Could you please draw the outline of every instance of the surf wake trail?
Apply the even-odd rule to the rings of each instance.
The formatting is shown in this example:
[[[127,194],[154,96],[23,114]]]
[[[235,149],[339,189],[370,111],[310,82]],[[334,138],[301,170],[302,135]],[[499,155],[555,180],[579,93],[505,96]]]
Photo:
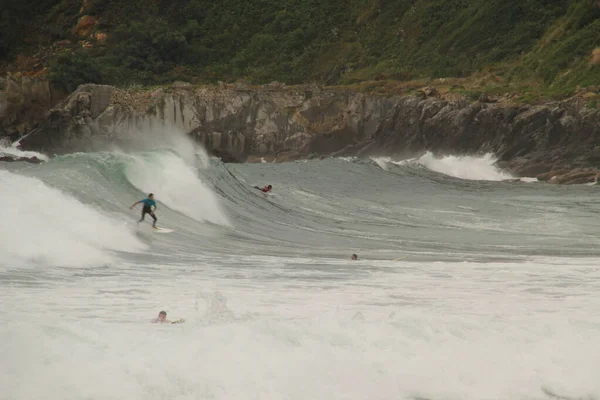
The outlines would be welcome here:
[[[0,170],[0,188],[7,189],[2,191],[2,207],[0,207],[0,219],[6,228],[0,230],[0,265],[19,265],[40,264],[56,266],[82,266],[108,263],[114,260],[112,253],[116,251],[138,252],[145,249],[145,245],[139,241],[130,227],[115,215],[111,215],[93,206],[85,204],[60,190],[49,186],[38,179]]]

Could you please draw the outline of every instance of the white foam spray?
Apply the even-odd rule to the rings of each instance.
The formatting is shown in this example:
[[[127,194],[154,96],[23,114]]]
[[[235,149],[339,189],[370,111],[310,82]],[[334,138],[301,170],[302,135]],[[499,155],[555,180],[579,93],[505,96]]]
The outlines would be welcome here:
[[[389,169],[389,162],[390,164],[392,162],[391,158],[387,157],[372,157],[371,160],[375,162],[380,168],[386,171]]]
[[[125,224],[117,218],[113,218],[90,206],[84,204],[72,197],[54,188],[48,186],[38,179],[24,176],[0,170],[0,219],[3,227],[0,231],[0,266],[15,266],[33,264],[39,264],[57,266],[88,266],[105,264],[114,261],[110,251],[141,251],[146,247]]]
[[[481,157],[471,156],[445,156],[437,159],[432,153],[428,152],[420,158],[396,162],[392,162],[397,165],[419,164],[433,171],[457,178],[468,180],[476,180],[499,181],[507,179],[514,179],[514,177],[507,173],[502,171],[495,166],[496,159],[494,155],[489,153]]]
[[[228,226],[230,224],[225,214],[221,209],[216,196],[200,179],[194,167],[189,165],[181,158],[174,154],[167,153],[158,155],[138,156],[133,156],[131,164],[126,167],[125,173],[127,178],[133,185],[144,193],[153,192],[157,201],[166,205],[171,209],[182,213],[189,217],[201,222],[206,221]]]
[[[208,169],[210,165],[210,158],[205,149],[181,130],[173,125],[159,121],[146,129],[132,129],[127,132],[125,145],[121,148],[113,145],[110,150],[124,154],[142,151],[168,150],[170,153],[156,153],[143,156],[137,155],[130,155],[130,164],[126,167],[125,174],[130,183],[145,194],[154,193],[157,201],[166,205],[170,208],[198,221],[208,221],[226,226],[230,224],[224,212],[219,205],[218,198],[200,178],[197,169]]]
[[[190,165],[194,165],[199,168],[208,168],[210,164],[210,158],[204,148],[179,128],[173,125],[157,119],[149,127],[136,127],[128,129],[126,133],[122,133],[122,145],[111,144],[107,150],[122,153],[127,153],[143,151],[162,150],[169,150],[174,152],[182,158]]]
[[[23,151],[18,148],[19,143],[16,142],[9,146],[0,146],[0,154],[5,154],[10,156],[19,157],[23,157],[30,158],[35,157],[39,159],[44,161],[48,161],[49,157],[44,154],[38,152],[32,151]]]
[[[317,277],[334,276],[335,263],[323,270],[301,271],[308,279],[291,289],[289,277],[299,278],[297,270],[288,270],[281,280],[256,280],[255,271],[268,274],[285,260],[273,258],[244,271],[244,283],[219,278],[219,267],[186,274],[163,265],[154,279],[139,283],[140,275],[89,281],[84,285],[63,285],[36,291],[15,291],[12,296],[0,292],[10,323],[0,325],[0,342],[7,344],[3,354],[8,362],[0,363],[0,375],[6,381],[2,391],[12,399],[114,399],[256,399],[325,400],[400,399],[539,400],[553,398],[544,392],[556,393],[555,398],[590,399],[600,396],[600,386],[595,367],[600,361],[600,353],[595,350],[598,334],[598,301],[594,300],[599,275],[590,261],[568,265],[531,264],[407,263],[380,262],[379,266],[389,265],[389,272],[372,273],[366,282],[322,281]],[[170,318],[188,317],[183,325],[158,325],[147,323],[160,309],[166,309]],[[587,272],[575,279],[575,286],[561,288],[552,284],[566,271],[572,273],[578,270]],[[198,302],[198,291],[207,292],[217,285],[223,295],[205,296]],[[37,300],[54,297],[55,309]],[[359,261],[358,267],[374,266],[371,262]],[[546,289],[545,294],[527,289]],[[578,285],[590,280],[590,287]],[[317,260],[306,259],[307,266]]]

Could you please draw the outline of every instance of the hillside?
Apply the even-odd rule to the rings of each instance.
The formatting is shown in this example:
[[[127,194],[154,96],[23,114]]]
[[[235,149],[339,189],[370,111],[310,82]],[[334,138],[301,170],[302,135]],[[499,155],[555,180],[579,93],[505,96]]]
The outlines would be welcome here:
[[[0,14],[0,62],[3,70],[31,74],[49,74],[55,83],[71,92],[81,83],[102,83],[121,86],[135,84],[152,85],[181,80],[197,83],[243,80],[253,83],[280,81],[288,84],[314,82],[332,85],[346,85],[369,81],[411,80],[452,77],[465,78],[488,91],[516,90],[542,92],[550,96],[570,95],[578,86],[600,85],[600,51],[593,53],[600,44],[600,0],[222,0],[218,2],[205,0],[40,0],[33,6],[24,2],[12,2]]]

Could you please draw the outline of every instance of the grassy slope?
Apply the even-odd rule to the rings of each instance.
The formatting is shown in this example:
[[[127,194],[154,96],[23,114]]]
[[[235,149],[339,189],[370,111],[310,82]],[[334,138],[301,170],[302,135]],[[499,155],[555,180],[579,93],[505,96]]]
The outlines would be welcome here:
[[[109,40],[103,45],[97,44],[91,49],[70,50],[53,58],[51,65],[55,81],[69,89],[81,82],[93,82],[115,84],[158,84],[177,79],[198,82],[230,81],[242,78],[258,84],[278,80],[289,84],[314,81],[331,84],[350,84],[372,80],[406,80],[430,77],[463,77],[492,76],[492,80],[481,80],[484,89],[492,91],[510,87],[522,91],[532,90],[549,95],[562,95],[573,91],[576,86],[600,85],[600,66],[589,63],[593,49],[600,46],[600,8],[594,0],[222,0],[88,0],[84,14],[93,15],[100,21],[94,30],[109,33]],[[66,38],[76,40],[70,32],[80,14],[81,0],[44,1],[32,10],[16,6],[0,19],[0,26],[8,32],[0,38],[0,49],[20,50]],[[18,24],[10,24],[20,12],[29,16]]]

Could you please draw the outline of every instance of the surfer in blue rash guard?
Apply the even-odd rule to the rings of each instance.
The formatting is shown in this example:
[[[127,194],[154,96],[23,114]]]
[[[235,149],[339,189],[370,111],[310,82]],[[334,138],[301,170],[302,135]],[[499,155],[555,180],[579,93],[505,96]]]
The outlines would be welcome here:
[[[152,227],[155,229],[159,229],[156,226],[157,218],[154,212],[156,211],[157,207],[155,202],[153,193],[150,193],[147,198],[136,202],[130,206],[130,210],[138,204],[142,203],[144,204],[142,210],[141,218],[138,223],[143,221],[145,217],[145,214],[149,214],[154,220]],[[152,205],[155,208],[152,211]]]

